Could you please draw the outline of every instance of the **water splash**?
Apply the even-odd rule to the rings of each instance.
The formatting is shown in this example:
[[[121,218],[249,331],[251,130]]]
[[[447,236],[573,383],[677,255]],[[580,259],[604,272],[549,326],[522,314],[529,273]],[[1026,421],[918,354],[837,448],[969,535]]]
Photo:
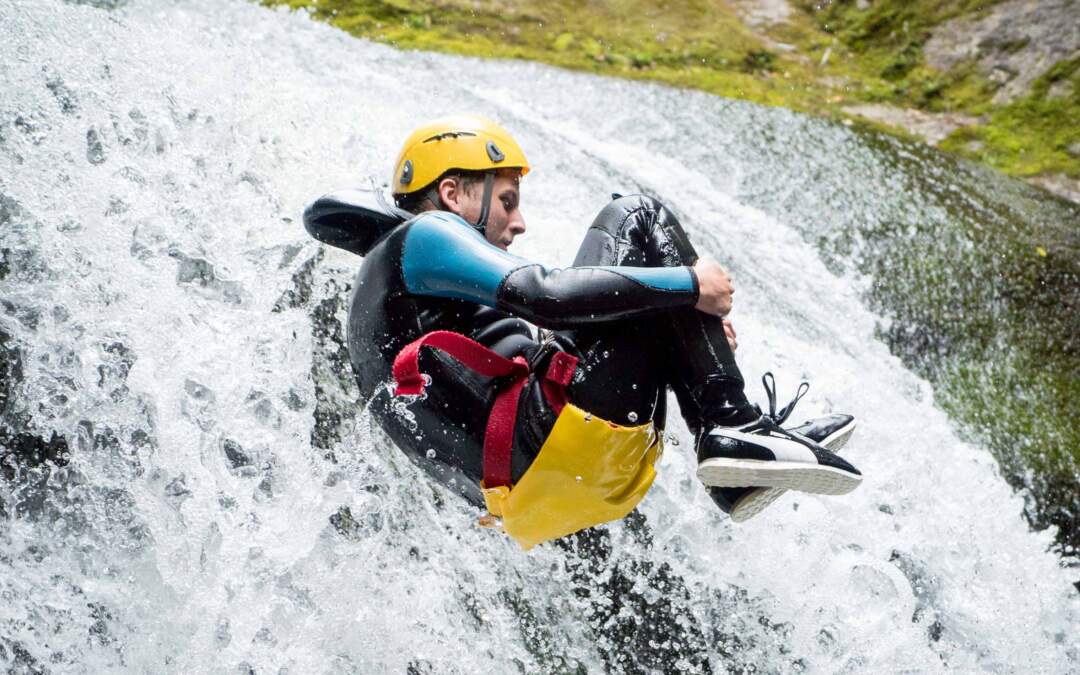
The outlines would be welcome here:
[[[845,130],[788,113],[662,88],[569,74],[530,64],[482,62],[392,50],[358,41],[301,17],[242,3],[133,1],[112,12],[81,5],[1,1],[0,230],[4,372],[20,372],[1,404],[5,419],[42,442],[4,457],[0,543],[0,661],[13,668],[199,672],[236,668],[275,672],[470,671],[487,667],[535,671],[679,669],[693,671],[988,670],[1066,671],[1077,667],[1077,601],[1068,576],[1048,549],[1052,533],[1030,533],[987,451],[958,440],[924,382],[909,374],[874,337],[877,318],[860,306],[860,279],[835,276],[803,240],[795,212],[770,214],[753,205],[773,197],[791,203],[775,159],[789,148],[851,168],[888,164],[892,157]],[[722,259],[740,281],[740,357],[748,374],[774,367],[815,381],[803,411],[852,411],[862,426],[846,452],[869,476],[860,491],[841,499],[789,495],[745,527],[724,520],[693,477],[692,442],[665,454],[656,485],[639,512],[624,522],[524,555],[499,533],[475,526],[477,513],[418,473],[359,408],[342,348],[343,302],[357,260],[311,243],[295,220],[305,201],[327,190],[384,174],[401,138],[423,118],[459,110],[483,110],[517,132],[535,167],[523,188],[530,230],[519,253],[553,263],[571,260],[582,230],[612,190],[648,189],[674,204],[702,249]],[[684,151],[703,119],[710,121],[710,149]],[[853,212],[873,213],[879,199],[855,195]],[[666,433],[687,440],[688,431],[675,419]],[[821,202],[809,186],[804,209]]]

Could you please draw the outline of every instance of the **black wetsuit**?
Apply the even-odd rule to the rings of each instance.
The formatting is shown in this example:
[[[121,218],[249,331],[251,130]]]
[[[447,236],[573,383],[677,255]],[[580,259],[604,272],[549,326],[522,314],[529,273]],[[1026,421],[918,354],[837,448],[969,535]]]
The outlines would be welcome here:
[[[694,310],[698,297],[697,279],[691,267],[697,256],[676,218],[654,199],[637,196],[618,198],[603,209],[587,232],[572,268],[549,269],[496,248],[461,218],[446,212],[426,212],[393,229],[367,253],[355,282],[349,310],[348,347],[360,390],[376,420],[398,446],[429,473],[479,505],[483,435],[497,384],[434,349],[421,351],[420,370],[433,378],[425,397],[407,404],[391,395],[391,364],[402,347],[434,329],[456,331],[508,357],[521,355],[533,362],[534,372],[519,405],[512,455],[512,478],[520,479],[556,422],[536,379],[553,348],[574,352],[582,360],[569,390],[571,402],[603,418],[620,424],[641,424],[651,419],[663,427],[666,386],[673,385],[692,429],[700,415],[701,387],[683,386],[670,375],[691,362],[710,362],[709,381],[742,392],[742,381],[726,343],[702,356],[702,341],[694,337],[704,323],[720,321]],[[556,331],[540,337],[531,324]]]

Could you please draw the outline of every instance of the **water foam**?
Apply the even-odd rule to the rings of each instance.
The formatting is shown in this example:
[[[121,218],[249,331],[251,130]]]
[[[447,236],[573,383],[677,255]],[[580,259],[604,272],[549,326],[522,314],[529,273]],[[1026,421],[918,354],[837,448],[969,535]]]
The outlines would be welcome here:
[[[959,441],[926,384],[908,373],[873,336],[876,319],[859,304],[860,279],[829,273],[791,213],[764,207],[764,194],[791,201],[784,180],[789,153],[832,159],[860,178],[894,181],[881,159],[848,130],[780,111],[649,85],[610,81],[529,64],[490,62],[398,51],[359,41],[301,16],[241,3],[138,1],[113,12],[78,5],[0,1],[4,40],[0,41],[0,188],[3,249],[20,252],[18,270],[4,279],[2,327],[24,352],[18,405],[42,432],[57,430],[73,444],[70,465],[29,469],[0,489],[8,516],[1,532],[0,661],[60,670],[339,672],[468,672],[484,667],[542,670],[595,669],[760,667],[772,671],[1065,671],[1078,667],[1078,600],[1045,532],[1031,533],[1020,516],[1023,501],[1005,485],[987,451]],[[716,512],[693,477],[692,444],[680,421],[639,527],[610,526],[611,565],[586,582],[556,546],[523,554],[501,536],[474,526],[475,513],[423,479],[350,400],[349,376],[331,356],[356,258],[319,250],[297,223],[304,202],[330,189],[384,178],[398,142],[421,120],[458,110],[482,110],[516,132],[534,164],[522,196],[530,230],[516,252],[554,265],[570,261],[583,228],[612,191],[649,190],[675,206],[698,243],[736,274],[741,365],[748,375],[774,368],[783,388],[806,376],[814,385],[798,412],[850,411],[861,425],[845,453],[868,475],[861,489],[844,499],[789,495],[755,521],[736,527]],[[657,665],[641,654],[673,651],[682,659]],[[822,202],[809,183],[806,203]]]

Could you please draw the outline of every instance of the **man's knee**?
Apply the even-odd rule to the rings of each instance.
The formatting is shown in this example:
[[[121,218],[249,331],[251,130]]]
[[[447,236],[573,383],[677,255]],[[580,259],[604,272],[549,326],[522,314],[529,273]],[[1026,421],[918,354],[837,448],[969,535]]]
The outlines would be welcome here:
[[[694,264],[698,258],[696,251],[674,213],[656,198],[643,195],[630,195],[616,198],[601,210],[591,227],[607,234],[614,243],[614,248],[625,251],[615,255],[620,264],[643,264],[647,266],[674,266]],[[642,258],[638,259],[629,250],[636,251]]]
[[[635,230],[648,232],[663,212],[666,216],[673,217],[663,204],[655,198],[643,195],[617,196],[603,208],[593,221],[591,228],[603,230],[616,239],[626,240],[632,238],[628,235]]]

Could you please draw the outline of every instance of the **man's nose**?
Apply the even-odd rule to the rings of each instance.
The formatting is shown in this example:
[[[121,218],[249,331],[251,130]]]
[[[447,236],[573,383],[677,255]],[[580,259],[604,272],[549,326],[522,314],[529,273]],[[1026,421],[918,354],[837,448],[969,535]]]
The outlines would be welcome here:
[[[525,233],[526,227],[524,219],[520,212],[516,212],[512,215],[508,226],[511,233],[515,236]]]

